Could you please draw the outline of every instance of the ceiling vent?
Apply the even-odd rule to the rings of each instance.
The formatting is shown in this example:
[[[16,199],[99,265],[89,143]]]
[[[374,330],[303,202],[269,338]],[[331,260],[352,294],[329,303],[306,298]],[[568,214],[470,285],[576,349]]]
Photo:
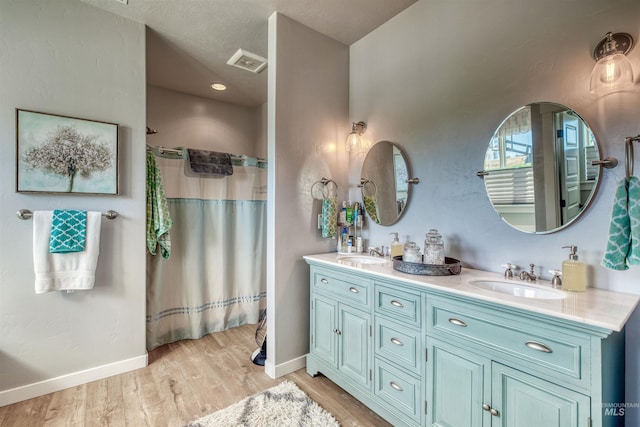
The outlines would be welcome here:
[[[250,52],[244,51],[240,48],[227,62],[227,64],[232,65],[245,70],[255,73],[259,73],[266,67],[267,63],[266,59]]]

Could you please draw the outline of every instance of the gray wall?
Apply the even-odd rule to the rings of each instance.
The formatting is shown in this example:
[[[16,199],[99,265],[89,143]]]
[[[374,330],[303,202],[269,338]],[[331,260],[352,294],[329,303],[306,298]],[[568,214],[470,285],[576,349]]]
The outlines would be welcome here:
[[[348,47],[322,35],[278,13],[270,16],[269,27],[268,160],[268,262],[267,275],[268,327],[269,331],[267,373],[273,377],[305,365],[304,355],[308,352],[309,310],[309,269],[301,257],[306,254],[335,250],[337,240],[323,239],[316,227],[320,203],[312,199],[310,192],[312,184],[324,176],[332,178],[343,188],[342,197],[346,196],[347,162],[344,149],[335,150],[336,144],[343,144],[350,127],[348,121]]]
[[[0,146],[3,154],[0,158],[0,362],[0,405],[145,365],[145,180],[144,176],[145,100],[144,27],[74,0],[41,1],[29,0],[1,0],[0,5]],[[16,108],[26,109],[116,123],[120,124],[120,196],[75,196],[15,193],[16,131]],[[69,294],[58,292],[35,295],[32,253],[32,221],[17,220],[15,213],[20,208],[47,210],[65,208],[118,211],[120,216],[113,221],[103,220],[95,289]]]
[[[588,286],[625,292],[640,293],[640,271],[637,266],[626,272],[614,272],[599,265],[605,247],[615,184],[624,174],[624,167],[603,171],[600,188],[587,213],[566,230],[547,235],[528,235],[517,231],[501,221],[488,201],[482,180],[474,174],[483,167],[483,157],[490,137],[504,118],[520,106],[535,101],[557,102],[575,109],[589,124],[599,141],[602,155],[624,159],[624,137],[640,133],[638,114],[640,110],[640,78],[632,91],[599,97],[589,93],[589,77],[594,64],[590,53],[607,31],[631,33],[637,41],[640,35],[640,2],[634,0],[528,1],[524,0],[432,1],[422,0],[350,47],[350,119],[367,121],[367,135],[373,139],[395,141],[407,150],[415,177],[420,177],[405,215],[397,224],[389,228],[369,224],[369,236],[374,245],[389,244],[389,231],[399,231],[402,240],[422,241],[428,228],[438,228],[444,235],[448,255],[462,260],[466,266],[498,272],[502,263],[510,262],[523,267],[533,262],[546,279],[550,279],[549,269],[560,267],[568,252],[562,246],[573,244],[578,245],[580,258],[588,264]],[[627,327],[627,402],[640,401],[638,344],[640,340],[640,317],[636,312]],[[629,55],[636,75],[640,74],[640,50],[636,47]],[[627,425],[639,425],[637,410],[628,410]],[[352,165],[350,176],[357,174],[358,165]],[[350,178],[351,191],[355,192],[356,180]]]

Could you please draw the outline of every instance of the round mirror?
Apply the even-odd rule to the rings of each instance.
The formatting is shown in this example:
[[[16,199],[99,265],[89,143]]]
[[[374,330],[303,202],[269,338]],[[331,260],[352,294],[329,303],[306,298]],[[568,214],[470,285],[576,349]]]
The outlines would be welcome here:
[[[361,181],[360,185],[365,209],[371,220],[378,224],[386,226],[394,224],[400,217],[406,208],[410,196],[409,183],[409,170],[407,160],[399,146],[388,141],[380,141],[373,146],[367,154],[364,160],[361,172]]]
[[[584,212],[596,191],[600,172],[600,166],[592,166],[592,161],[600,159],[597,143],[591,130],[582,118],[568,107],[559,104],[542,102],[527,105],[515,111],[502,122],[491,139],[485,155],[484,168],[479,174],[484,177],[487,194],[497,212],[509,225],[523,232],[541,234],[558,231],[574,221]]]

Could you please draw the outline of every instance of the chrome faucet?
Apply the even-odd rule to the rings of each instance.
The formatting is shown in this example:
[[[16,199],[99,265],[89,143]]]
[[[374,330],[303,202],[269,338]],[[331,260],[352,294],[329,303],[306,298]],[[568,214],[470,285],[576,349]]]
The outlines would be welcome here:
[[[527,273],[524,269],[520,274],[520,280],[532,281],[536,281],[537,277],[534,272],[534,264],[530,264],[530,271],[528,272]]]
[[[371,246],[367,249],[369,249],[369,254],[373,256],[377,256],[384,257],[384,247],[382,247],[379,249],[376,247]]]

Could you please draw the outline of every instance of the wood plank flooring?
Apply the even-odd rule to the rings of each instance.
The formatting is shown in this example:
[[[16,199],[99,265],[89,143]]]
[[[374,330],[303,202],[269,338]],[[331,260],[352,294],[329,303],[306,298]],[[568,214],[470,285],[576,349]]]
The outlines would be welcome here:
[[[310,377],[304,369],[275,380],[269,378],[262,367],[254,365],[249,358],[256,345],[254,339],[255,325],[245,325],[228,331],[211,334],[199,340],[186,340],[162,346],[149,353],[149,365],[145,368],[71,388],[0,408],[0,427],[61,427],[124,426],[177,427],[232,404],[245,397],[276,385],[286,379],[290,380],[328,411],[344,426],[391,426],[339,387],[321,375]]]

